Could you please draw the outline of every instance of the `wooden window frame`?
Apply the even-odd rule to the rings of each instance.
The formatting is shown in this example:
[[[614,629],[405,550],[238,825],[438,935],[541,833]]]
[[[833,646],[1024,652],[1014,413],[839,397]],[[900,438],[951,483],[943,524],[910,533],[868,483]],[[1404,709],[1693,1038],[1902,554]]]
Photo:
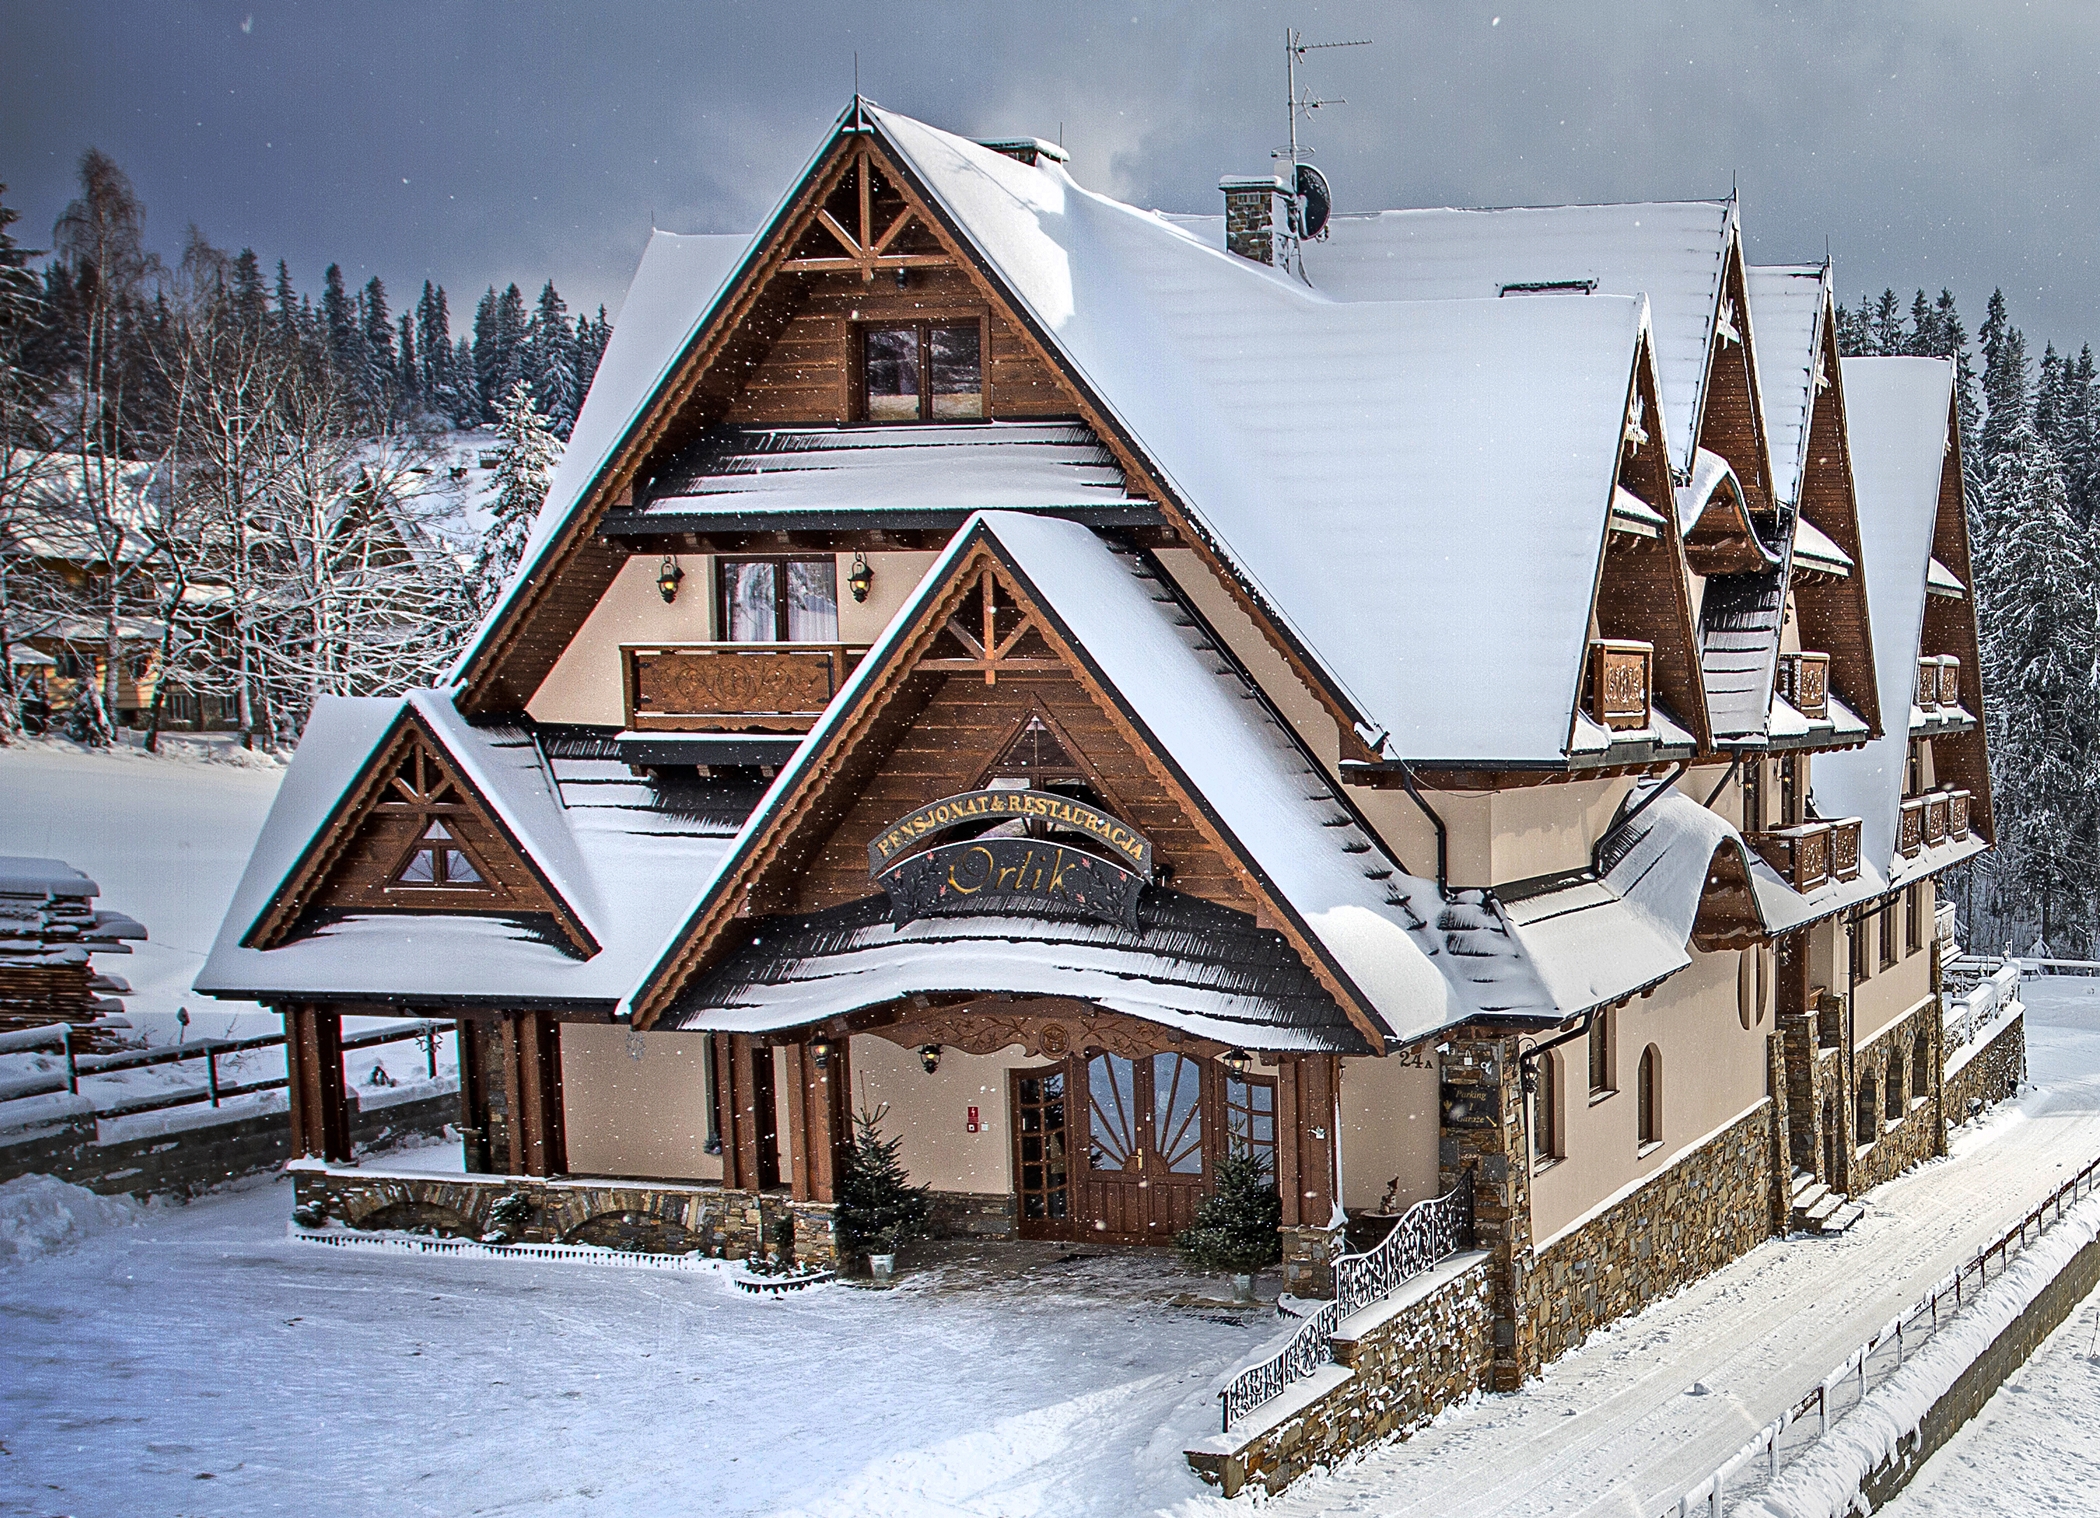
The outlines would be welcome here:
[[[1878,912],[1878,969],[1885,970],[1896,965],[1900,959],[1897,933],[1896,904],[1895,900],[1884,900]]]
[[[1637,1101],[1636,1105],[1637,1155],[1644,1157],[1662,1146],[1664,1129],[1662,1106],[1662,1060],[1659,1047],[1652,1043],[1644,1047],[1637,1071]]]
[[[1922,924],[1922,902],[1924,887],[1922,883],[1914,882],[1905,889],[1904,927],[1905,957],[1917,954],[1924,946],[1925,937]]]
[[[853,421],[862,425],[889,427],[972,425],[992,420],[991,337],[989,314],[981,309],[948,314],[932,313],[894,319],[870,317],[850,325],[848,370],[852,386],[850,398]],[[916,329],[919,344],[920,414],[915,418],[890,421],[874,419],[870,413],[867,386],[867,338],[874,332]],[[975,324],[979,333],[980,408],[978,417],[934,417],[931,332],[938,328],[956,328]]]
[[[1532,1150],[1535,1170],[1544,1170],[1564,1158],[1563,1078],[1559,1066],[1559,1051],[1549,1050],[1536,1058],[1533,1100]]]
[[[1267,1151],[1269,1176],[1275,1180],[1280,1162],[1280,1117],[1276,1077],[1250,1073],[1242,1075],[1225,1068],[1216,1080],[1218,1120],[1215,1130],[1215,1163],[1231,1156],[1233,1143],[1232,1118],[1234,1111],[1246,1111],[1251,1135],[1253,1108],[1234,1103],[1232,1087],[1236,1084],[1248,1088],[1265,1088],[1269,1093],[1270,1138],[1266,1146],[1250,1142],[1250,1148]]]
[[[1616,1050],[1611,1023],[1613,1015],[1612,1009],[1606,1007],[1595,1015],[1586,1044],[1588,1060],[1589,1098],[1592,1103],[1603,1100],[1616,1093]]]
[[[1067,1059],[1050,1064],[1009,1068],[1009,1136],[1012,1155],[1016,1232],[1021,1237],[1069,1238],[1076,1236],[1080,1200],[1075,1166],[1073,1101],[1075,1089],[1074,1061]],[[1028,1192],[1023,1185],[1026,1164],[1021,1113],[1024,1106],[1040,1108],[1044,1103],[1023,1103],[1023,1083],[1052,1076],[1062,1076],[1064,1185],[1060,1188],[1045,1186],[1035,1193]],[[1044,1218],[1027,1217],[1027,1198],[1031,1193],[1048,1197],[1058,1188],[1064,1192],[1064,1214],[1060,1217],[1049,1216],[1047,1202]],[[1049,1129],[1041,1131],[1046,1147],[1049,1141]]]
[[[734,565],[763,563],[775,565],[774,638],[750,641],[754,645],[794,642],[787,635],[789,620],[789,575],[787,566],[794,563],[828,563],[833,570],[835,611],[839,608],[837,556],[823,553],[773,554],[738,553],[719,555],[714,560],[714,616],[718,642],[732,643],[728,570]],[[813,647],[827,646],[822,641],[807,645]]]

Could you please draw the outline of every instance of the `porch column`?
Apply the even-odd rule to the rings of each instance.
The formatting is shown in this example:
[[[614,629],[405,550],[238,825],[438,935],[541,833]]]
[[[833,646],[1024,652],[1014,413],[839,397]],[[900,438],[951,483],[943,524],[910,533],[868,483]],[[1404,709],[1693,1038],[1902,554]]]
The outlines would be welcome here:
[[[463,1149],[463,1170],[470,1174],[494,1173],[490,1092],[490,1066],[497,1057],[497,1041],[492,1037],[490,1023],[485,1019],[458,1019],[455,1024],[459,1077],[460,1127]]]
[[[1277,1167],[1287,1289],[1301,1296],[1324,1297],[1332,1293],[1328,1226],[1335,1207],[1334,1134],[1337,1061],[1332,1055],[1279,1056],[1277,1080]]]
[[[561,1090],[559,1021],[547,1013],[505,1013],[498,1020],[497,1031],[501,1044],[505,1111],[504,1116],[510,1173],[544,1177],[562,1175],[567,1169]]]
[[[850,1131],[847,1094],[851,1088],[846,1039],[829,1042],[825,1063],[821,1069],[808,1043],[798,1043],[788,1047],[789,1165],[792,1198],[799,1202],[830,1203],[836,1201],[836,1188]]]
[[[759,1191],[779,1185],[778,1140],[774,1095],[774,1063],[772,1050],[746,1034],[716,1035],[716,1052],[718,1129],[721,1139],[725,1189]]]
[[[1440,1061],[1439,1188],[1448,1193],[1470,1168],[1473,1173],[1475,1245],[1492,1256],[1493,1297],[1494,1389],[1513,1390],[1538,1369],[1538,1348],[1527,1277],[1532,1247],[1528,1152],[1517,1036],[1468,1028],[1451,1035]]]
[[[340,1015],[304,1005],[283,1009],[292,1145],[294,1158],[319,1158],[332,1163],[348,1163],[353,1158],[344,1085]]]

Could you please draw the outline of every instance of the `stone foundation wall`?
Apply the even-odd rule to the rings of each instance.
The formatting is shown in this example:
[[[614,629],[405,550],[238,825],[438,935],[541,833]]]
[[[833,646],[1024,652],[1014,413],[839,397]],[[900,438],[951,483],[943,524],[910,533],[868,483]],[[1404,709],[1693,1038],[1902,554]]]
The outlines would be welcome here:
[[[223,1120],[211,1122],[206,1106],[168,1109],[165,1128],[137,1118],[112,1121],[110,1141],[101,1137],[103,1125],[91,1114],[68,1116],[46,1125],[0,1135],[0,1184],[26,1174],[47,1174],[102,1194],[190,1197],[227,1182],[277,1170],[291,1157],[289,1119],[281,1103],[258,1113],[223,1112]],[[367,1107],[361,1100],[351,1104],[350,1131],[355,1152],[374,1152],[410,1141],[439,1137],[458,1115],[458,1095],[447,1092],[421,1099]],[[150,1130],[136,1137],[119,1136],[141,1127]]]
[[[1854,1056],[1854,1093],[1870,1078],[1874,1083],[1880,1130],[1870,1148],[1856,1145],[1856,1133],[1847,1128],[1852,1147],[1846,1191],[1856,1196],[1932,1156],[1941,1148],[1940,1106],[1936,1099],[1940,1061],[1938,1035],[1941,1019],[1936,996],[1925,1001],[1877,1035]],[[1930,1074],[1926,1096],[1912,1098],[1914,1042],[1920,1031],[1926,1035],[1926,1068]],[[1892,1121],[1886,1117],[1886,1089],[1900,1057],[1900,1116]],[[1844,1120],[1850,1125],[1854,1113],[1848,1104]]]
[[[1644,1181],[1636,1192],[1543,1247],[1517,1259],[1515,1290],[1534,1350],[1527,1376],[1581,1343],[1593,1330],[1719,1268],[1770,1236],[1774,1107],[1767,1098],[1713,1138]]]
[[[1313,1227],[1285,1227],[1279,1229],[1285,1290],[1299,1297],[1327,1299],[1334,1295],[1333,1259],[1335,1255],[1335,1236],[1330,1230]]]
[[[323,1213],[328,1220],[361,1230],[397,1230],[475,1239],[497,1229],[492,1213],[500,1201],[514,1195],[526,1201],[528,1212],[508,1230],[510,1242],[579,1244],[649,1253],[701,1253],[733,1259],[781,1252],[784,1225],[791,1230],[794,1258],[827,1267],[838,1263],[829,1205],[791,1202],[780,1196],[673,1183],[548,1180],[526,1177],[389,1175],[303,1162],[290,1166],[295,1182],[295,1204],[307,1218]]]
[[[1327,1466],[1379,1440],[1414,1430],[1450,1404],[1488,1386],[1493,1374],[1493,1292],[1489,1260],[1479,1256],[1443,1268],[1445,1279],[1411,1301],[1403,1288],[1395,1309],[1371,1308],[1344,1322],[1330,1342],[1336,1368],[1322,1373],[1330,1384],[1293,1406],[1294,1389],[1277,1402],[1285,1410],[1264,1423],[1259,1409],[1245,1421],[1247,1432],[1220,1435],[1185,1454],[1192,1468],[1229,1498],[1251,1484],[1274,1494],[1311,1469]]]
[[[929,1219],[930,1236],[939,1239],[960,1239],[975,1238],[1010,1239],[1017,1236],[1017,1204],[1014,1195],[935,1191],[929,1194],[933,1205]]]
[[[2014,1014],[1989,1031],[1984,1046],[1974,1051],[1962,1066],[1944,1079],[1943,1110],[1947,1124],[1957,1125],[2014,1094],[2027,1077],[2024,1014]]]

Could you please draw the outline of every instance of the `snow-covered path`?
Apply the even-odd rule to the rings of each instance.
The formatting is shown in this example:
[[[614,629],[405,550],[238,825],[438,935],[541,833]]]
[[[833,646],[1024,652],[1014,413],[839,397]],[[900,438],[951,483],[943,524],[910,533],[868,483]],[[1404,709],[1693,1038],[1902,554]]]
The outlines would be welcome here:
[[[1180,1449],[1215,1416],[1215,1380],[1276,1324],[1135,1300],[1126,1258],[1082,1262],[1051,1292],[822,1289],[776,1301],[740,1295],[721,1276],[326,1251],[285,1239],[285,1187],[272,1183],[180,1208],[156,1208],[75,1248],[0,1270],[0,1513],[99,1515],[153,1513],[386,1515],[491,1513],[1124,1515],[1145,1509],[1151,1494],[1192,1486]]]
[[[2058,979],[2025,983],[2031,1071],[2039,1089],[1956,1139],[1952,1156],[1926,1165],[1873,1193],[1866,1218],[1838,1240],[1771,1241],[1713,1276],[1594,1337],[1521,1391],[1454,1409],[1416,1436],[1299,1483],[1269,1508],[1279,1514],[1479,1515],[1650,1514],[1703,1477],[1850,1351],[2100,1150],[2100,980]],[[1200,1499],[1182,1510],[1193,1514],[1217,1505]]]

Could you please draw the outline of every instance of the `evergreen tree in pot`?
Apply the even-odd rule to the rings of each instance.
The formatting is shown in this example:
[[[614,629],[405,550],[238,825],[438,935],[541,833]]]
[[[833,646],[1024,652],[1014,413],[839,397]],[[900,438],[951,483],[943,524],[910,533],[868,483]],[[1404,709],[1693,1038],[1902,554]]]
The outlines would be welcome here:
[[[1281,1260],[1281,1202],[1269,1164],[1242,1144],[1237,1144],[1218,1166],[1215,1190],[1198,1204],[1193,1226],[1175,1235],[1176,1247],[1196,1268],[1250,1278],[1244,1285],[1236,1279],[1235,1294],[1251,1293],[1252,1274]]]
[[[870,1110],[864,1107],[855,1117],[855,1136],[840,1177],[834,1221],[842,1254],[868,1253],[872,1256],[893,1256],[901,1245],[925,1234],[931,1206],[928,1187],[910,1185],[900,1157],[902,1137],[883,1138],[879,1126],[887,1110],[887,1103]]]

